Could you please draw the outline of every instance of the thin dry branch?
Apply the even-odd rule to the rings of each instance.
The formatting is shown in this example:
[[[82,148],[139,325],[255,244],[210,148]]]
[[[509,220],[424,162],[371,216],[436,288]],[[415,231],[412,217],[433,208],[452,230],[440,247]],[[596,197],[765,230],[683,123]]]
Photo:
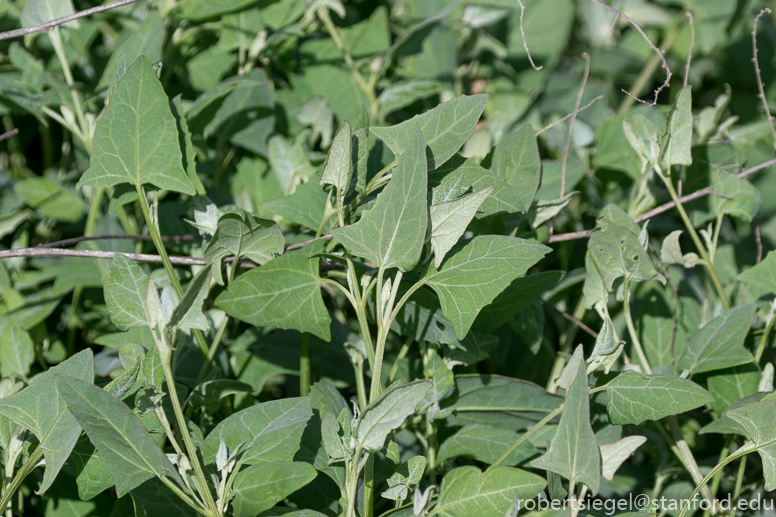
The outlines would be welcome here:
[[[151,235],[125,234],[108,234],[106,235],[100,235],[77,237],[38,245],[38,247],[45,248],[55,248],[68,246],[86,241],[101,240],[129,240],[152,241]],[[172,242],[179,243],[183,241],[195,240],[201,237],[199,235],[190,235],[166,236],[160,238],[165,242]]]
[[[666,71],[666,80],[654,92],[655,96],[653,102],[649,103],[636,97],[629,92],[623,89],[624,93],[639,102],[651,106],[656,106],[658,98],[661,91],[670,85],[670,81],[672,74],[667,62],[663,53],[650,39],[639,25],[632,19],[600,0],[590,0],[616,14],[616,16],[625,19],[647,42],[651,48],[658,56],[662,62],[662,66]]]
[[[597,101],[603,98],[603,95],[599,95],[599,96],[593,99],[586,105],[573,112],[568,114],[562,118],[546,126],[540,130],[535,133],[535,136],[539,137],[538,136],[547,131],[556,125],[561,123],[573,116],[585,110]]]
[[[764,91],[764,85],[762,81],[758,60],[758,53],[756,36],[757,32],[757,26],[760,18],[767,13],[771,13],[771,9],[767,8],[763,8],[755,18],[752,34],[753,54],[753,59],[759,92],[759,96],[762,102],[765,113],[768,120],[774,141],[773,144],[774,149],[776,149],[776,127],[773,116],[771,115]]]
[[[11,130],[0,134],[0,141],[2,141],[12,137],[18,134],[19,132],[19,128],[15,128]]]
[[[598,333],[582,322],[573,316],[561,310],[556,306],[549,301],[545,300],[540,297],[539,300],[545,304],[553,309],[566,319],[585,332],[594,338],[598,338]]]
[[[41,32],[77,19],[132,3],[138,0],[118,0],[118,1],[84,10],[73,14],[30,27],[17,29],[0,33],[0,40],[10,39],[24,36],[32,33]]]
[[[536,66],[533,60],[528,47],[527,42],[525,35],[523,22],[525,9],[523,2],[521,0],[517,0],[520,6],[521,10],[520,18],[520,22],[519,26],[523,42],[523,45],[527,55],[529,61],[534,70],[541,70],[543,66]]]
[[[686,62],[684,78],[683,82],[683,86],[686,87],[688,83],[689,72],[692,59],[692,54],[694,46],[695,38],[694,22],[692,14],[693,13],[687,12],[686,15],[689,21],[691,32],[691,40],[688,55],[687,61]]]
[[[547,242],[550,243],[589,238],[593,230],[584,230],[581,231],[563,234],[552,235]],[[642,214],[633,220],[638,223],[674,208],[677,205],[671,201]],[[745,178],[755,173],[772,166],[776,165],[776,158],[745,170],[734,176],[740,179]],[[683,204],[710,194],[715,194],[712,187],[708,186],[678,199]]]

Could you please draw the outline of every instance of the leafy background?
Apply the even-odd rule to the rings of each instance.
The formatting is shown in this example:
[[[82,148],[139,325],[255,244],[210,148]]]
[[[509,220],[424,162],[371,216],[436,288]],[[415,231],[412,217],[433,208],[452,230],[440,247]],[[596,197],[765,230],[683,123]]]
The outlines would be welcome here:
[[[56,31],[0,42],[0,113],[5,131],[20,130],[0,144],[0,249],[32,248],[83,236],[108,235],[115,238],[57,244],[56,248],[199,258],[170,275],[161,264],[117,258],[3,256],[0,269],[0,439],[4,494],[20,471],[23,482],[9,512],[52,516],[193,514],[159,478],[181,485],[199,478],[164,455],[198,449],[206,478],[235,468],[233,515],[283,515],[301,508],[296,515],[336,515],[364,498],[348,440],[351,434],[373,464],[375,514],[411,515],[414,487],[439,486],[426,508],[443,516],[504,515],[515,491],[528,498],[543,490],[554,499],[588,490],[602,497],[685,496],[711,471],[715,493],[755,494],[775,487],[772,325],[776,290],[776,204],[773,165],[740,180],[731,175],[774,159],[774,135],[762,102],[776,109],[776,31],[772,12],[759,19],[758,55],[766,97],[761,101],[752,60],[752,27],[765,2],[757,0],[612,1],[663,50],[673,77],[655,107],[647,104],[667,73],[648,43],[627,21],[590,0],[523,0],[471,0],[218,0],[143,0],[67,24]],[[0,4],[0,31],[26,27],[92,6],[77,0],[12,0]],[[378,282],[359,314],[343,292],[350,282],[342,248],[358,259],[353,273]],[[646,232],[639,216],[673,198],[711,186],[715,193],[683,204],[694,235],[675,208],[650,217]],[[747,442],[758,453],[741,468],[712,469]],[[372,339],[385,345],[382,383],[371,383]],[[366,403],[395,381],[396,414]],[[381,310],[408,295],[388,332]],[[223,267],[220,261],[237,257],[260,268]],[[149,306],[148,280],[162,291],[156,308]],[[361,400],[360,426],[351,430],[352,402]],[[182,401],[190,433],[176,427]],[[565,240],[565,234],[595,229],[591,237]],[[51,435],[59,418],[67,420],[69,432]],[[335,240],[296,246],[332,232]],[[400,228],[396,240],[374,228]],[[586,358],[599,368],[585,381]],[[159,353],[174,347],[169,368]],[[91,431],[97,420],[114,431]]]

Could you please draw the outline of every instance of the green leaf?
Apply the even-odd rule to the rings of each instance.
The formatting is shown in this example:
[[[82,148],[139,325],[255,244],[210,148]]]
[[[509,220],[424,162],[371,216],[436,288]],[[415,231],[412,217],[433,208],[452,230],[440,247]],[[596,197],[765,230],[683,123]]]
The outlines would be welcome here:
[[[151,184],[159,188],[194,195],[196,191],[182,166],[182,160],[176,122],[161,84],[146,57],[140,57],[129,69],[113,92],[110,103],[97,124],[94,140],[94,147],[89,168],[79,181],[78,186],[105,187],[126,183],[139,187],[145,184]]]
[[[712,402],[713,398],[706,390],[689,380],[670,375],[645,375],[634,372],[624,372],[607,385],[608,404],[607,409],[612,423],[616,425],[627,424],[640,424],[647,420],[658,420],[668,416],[683,413]]]
[[[602,279],[603,285],[607,291],[612,291],[614,281],[623,276],[626,282],[651,280],[662,278],[652,264],[649,257],[639,241],[639,236],[629,228],[606,217],[601,217],[598,222],[598,226],[593,232],[588,243],[588,248],[591,260],[595,262]]]
[[[297,119],[303,126],[310,126],[312,130],[310,138],[311,145],[315,143],[320,135],[321,138],[321,147],[325,149],[328,148],[332,141],[332,135],[333,113],[326,99],[322,97],[312,97],[301,106],[297,115]]]
[[[223,286],[221,262],[225,257],[234,257],[235,261],[245,258],[253,261],[260,265],[265,264],[283,253],[285,243],[285,239],[278,225],[274,220],[238,210],[221,216],[218,221],[216,232],[205,250],[205,258],[208,264],[215,264],[215,277],[217,282]]]
[[[456,379],[456,392],[442,406],[443,410],[452,410],[455,418],[470,423],[484,423],[512,429],[527,427],[540,420],[553,411],[562,403],[562,399],[527,381],[498,376],[484,375],[458,375]]]
[[[516,278],[522,275],[551,249],[535,241],[503,236],[479,236],[466,243],[458,246],[452,256],[448,257],[439,269],[431,266],[421,282],[433,288],[439,297],[443,313],[452,322],[459,340],[465,336],[481,309],[489,304]]]
[[[27,28],[67,16],[74,14],[75,11],[71,0],[30,0],[25,3],[21,13],[19,21],[21,22],[22,27]],[[66,27],[78,28],[79,24],[75,20],[63,25]]]
[[[494,427],[478,424],[464,427],[445,440],[440,447],[437,460],[439,464],[447,460],[459,457],[465,457],[489,464],[494,463],[519,437],[513,430]],[[501,463],[508,466],[515,466],[523,463],[527,460],[539,456],[539,452],[530,442],[526,441]]]
[[[243,458],[246,464],[252,464],[290,461],[299,448],[302,434],[308,421],[313,415],[309,399],[305,398],[290,398],[257,404],[235,413],[221,421],[206,438],[202,446],[202,454],[205,465],[214,463],[221,440],[225,443],[231,452],[241,444],[245,442]]]
[[[714,192],[728,197],[712,196],[711,203],[715,211],[720,214],[725,213],[750,223],[763,207],[763,200],[759,189],[745,179],[736,177],[714,167],[711,171],[712,188]]]
[[[102,460],[106,463],[114,478],[118,497],[121,497],[144,482],[154,477],[168,477],[182,485],[177,472],[134,414],[125,404],[99,388],[81,380],[65,375],[56,374],[57,388],[67,404],[67,408],[95,446]]]
[[[169,323],[169,327],[178,327],[184,329],[196,329],[207,331],[210,327],[206,317],[202,311],[202,306],[205,299],[207,297],[210,285],[211,271],[211,266],[207,265],[198,272],[189,284],[185,295],[173,311]]]
[[[253,517],[277,504],[294,492],[311,482],[317,475],[315,468],[307,463],[293,462],[278,462],[252,466],[236,474],[233,487],[234,498],[232,505],[234,517]]]
[[[371,131],[387,145],[396,156],[403,154],[408,147],[414,146],[416,124],[420,129],[425,147],[425,154],[427,161],[427,170],[432,171],[444,163],[457,152],[473,132],[488,99],[487,95],[479,94],[471,96],[462,96],[442,104],[424,113],[397,125],[385,127],[372,127]]]
[[[756,364],[751,363],[731,368],[717,371],[708,376],[706,383],[710,394],[714,397],[712,408],[720,414],[727,410],[733,403],[757,393],[762,375],[760,370]]]
[[[44,215],[58,221],[69,222],[76,222],[83,217],[85,205],[80,196],[73,192],[45,178],[28,178],[15,184],[13,190],[15,194],[25,201],[25,203],[39,211]]]
[[[85,435],[76,443],[70,458],[75,467],[76,475],[76,482],[78,489],[78,496],[86,502],[111,487],[114,483],[113,477],[109,468],[99,457],[94,446]]]
[[[539,296],[560,282],[563,277],[563,273],[559,271],[546,271],[535,274],[522,276],[516,279],[503,291],[499,294],[491,304],[482,309],[477,318],[477,325],[481,324],[488,329],[496,329],[508,322],[513,321],[515,315],[520,313],[530,306]]]
[[[386,115],[410,105],[417,101],[440,93],[447,88],[442,82],[418,79],[408,80],[395,82],[382,91],[378,99],[379,105],[379,115],[380,119],[385,119]]]
[[[446,254],[458,241],[484,201],[494,189],[490,187],[471,193],[459,198],[433,205],[429,208],[431,225],[431,245],[435,256],[434,265],[438,269]]]
[[[129,68],[129,64],[144,56],[150,63],[159,63],[162,58],[162,51],[165,39],[165,28],[161,16],[157,10],[150,10],[144,18],[143,23],[126,38],[121,44],[114,48],[98,84],[99,88],[110,87],[113,92],[116,86]]]
[[[432,205],[458,198],[469,191],[481,190],[490,186],[494,190],[481,206],[481,217],[485,217],[499,213],[512,213],[521,212],[524,206],[521,192],[472,160],[456,155],[436,170],[432,176],[434,181],[439,181],[439,185],[432,190]]]
[[[439,499],[430,516],[455,517],[469,516],[488,517],[502,517],[509,512],[515,498],[526,500],[532,499],[547,486],[545,480],[534,474],[508,466],[498,465],[481,472],[477,467],[460,467],[449,472],[442,481]]]
[[[292,194],[297,183],[313,176],[316,169],[309,163],[302,141],[291,142],[276,134],[268,140],[268,159],[273,173],[276,177],[283,191],[287,195]]]
[[[312,333],[325,341],[330,341],[330,316],[323,302],[319,272],[319,257],[313,254],[323,249],[320,241],[311,246],[289,252],[268,262],[260,268],[256,268],[241,275],[216,300],[216,305],[224,310],[228,315],[258,326],[272,326]]]
[[[423,139],[419,127],[415,124],[412,138],[407,139],[397,157],[397,166],[394,170],[390,183],[377,198],[375,205],[369,210],[364,212],[360,220],[355,224],[333,230],[332,234],[351,254],[362,257],[384,269],[396,267],[405,272],[411,270],[419,261],[426,235],[429,220],[427,201],[427,172],[425,160]]]
[[[602,460],[602,475],[607,481],[612,481],[615,473],[624,462],[642,445],[647,441],[647,437],[635,435],[637,436],[629,436],[610,444],[601,445],[600,449]]]
[[[38,440],[43,451],[46,465],[43,481],[37,493],[44,493],[51,485],[73,449],[81,433],[81,427],[68,409],[64,396],[57,388],[56,376],[60,374],[68,375],[81,380],[85,384],[93,382],[94,376],[94,364],[91,350],[87,349],[75,355],[36,378],[29,386],[13,396],[0,399],[0,414],[32,432]]]
[[[424,369],[424,377],[432,382],[432,386],[418,407],[418,412],[421,412],[434,404],[438,403],[450,395],[455,390],[455,383],[454,376],[451,369],[435,351],[431,351],[427,359],[427,363]]]
[[[625,117],[622,122],[622,129],[630,145],[636,152],[641,163],[641,174],[645,173],[648,167],[656,163],[658,159],[659,147],[657,133],[657,129],[651,120],[641,114],[636,114],[631,121]]]
[[[182,164],[186,172],[189,179],[196,189],[197,195],[204,196],[206,192],[205,188],[197,174],[195,157],[196,153],[192,141],[191,133],[189,129],[182,104],[181,96],[180,94],[170,101],[170,105],[171,111],[176,121],[180,148],[182,151]]]
[[[576,373],[567,391],[564,409],[557,429],[551,441],[546,454],[531,463],[533,467],[540,468],[556,473],[569,480],[572,485],[581,482],[587,485],[593,495],[597,494],[599,489],[601,468],[599,451],[593,431],[590,424],[589,392],[585,361],[579,360]],[[582,360],[582,347],[580,346],[575,354]]]
[[[753,356],[743,345],[745,339],[751,325],[756,309],[755,304],[747,304],[730,309],[711,320],[692,337],[674,366],[674,371],[678,373],[687,370],[690,375],[744,364],[753,361]]]
[[[754,447],[760,455],[765,479],[765,490],[770,491],[776,489],[776,399],[772,394],[760,401],[730,410],[725,414],[741,426]]]
[[[3,377],[10,377],[16,375],[26,378],[35,359],[35,347],[28,333],[19,327],[12,316],[2,316],[0,319],[0,372]]]
[[[113,323],[121,330],[125,330],[135,327],[148,326],[148,317],[146,313],[146,301],[149,278],[137,263],[122,254],[116,254],[111,261],[109,273],[104,280],[104,293],[107,309]]]
[[[776,252],[770,251],[767,255],[760,263],[738,275],[738,281],[754,284],[771,293],[776,294]]]
[[[351,127],[349,122],[346,120],[335,136],[325,162],[323,168],[319,182],[321,186],[328,184],[333,186],[338,197],[342,202],[352,188],[353,172],[352,161],[353,147]]]
[[[668,115],[665,130],[662,137],[662,147],[660,161],[669,173],[671,165],[692,165],[691,151],[693,126],[691,85],[687,85],[680,91]]]
[[[293,194],[270,200],[262,205],[265,211],[279,215],[287,219],[292,223],[303,226],[315,231],[319,228],[327,207],[327,195],[311,177],[308,182],[298,186]]]
[[[533,203],[527,213],[526,216],[532,229],[536,229],[543,224],[557,216],[569,203],[572,196],[580,194],[577,192],[571,192],[560,198],[549,200],[538,200]]]
[[[513,187],[520,194],[517,203],[520,208],[519,212],[526,212],[530,207],[539,186],[541,171],[541,160],[534,131],[530,124],[525,124],[518,130],[499,142],[494,149],[492,163],[490,171]]]
[[[672,344],[673,314],[663,295],[655,290],[651,290],[643,300],[643,304],[638,317],[637,331],[649,363],[653,366],[668,366],[672,364],[674,357],[681,354],[684,344],[675,338]]]
[[[390,432],[400,427],[408,417],[415,413],[415,409],[433,385],[427,381],[419,381],[397,387],[385,393],[378,399],[368,405],[361,414],[355,436],[359,448],[374,452],[379,451],[383,446],[386,438]]]

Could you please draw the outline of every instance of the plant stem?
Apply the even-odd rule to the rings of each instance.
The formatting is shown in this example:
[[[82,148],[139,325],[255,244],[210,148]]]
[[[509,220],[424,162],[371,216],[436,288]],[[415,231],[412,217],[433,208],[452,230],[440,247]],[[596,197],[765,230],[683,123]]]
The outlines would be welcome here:
[[[168,386],[168,390],[178,426],[180,434],[183,440],[185,448],[189,457],[189,461],[193,468],[198,481],[198,487],[200,494],[204,500],[210,513],[217,515],[217,506],[210,491],[208,482],[201,465],[197,454],[197,450],[192,441],[175,387],[175,384],[169,360],[164,360],[162,364],[165,377]]]
[[[402,346],[392,367],[388,377],[388,384],[392,383],[396,376],[398,372],[399,365],[398,362],[404,358],[407,354],[411,346],[414,341],[414,337],[409,337]]]
[[[712,480],[710,491],[712,497],[715,498],[719,487],[722,475],[722,471],[718,471]],[[726,440],[719,454],[718,463],[725,459],[728,456],[732,439],[730,435]],[[710,507],[703,512],[703,517],[708,517],[710,514]]]
[[[491,466],[491,467],[499,465],[505,461],[515,450],[546,424],[562,412],[565,405],[563,402],[559,407],[554,410],[533,426],[516,440]]]
[[[635,350],[641,364],[642,368],[646,374],[652,374],[651,367],[642,347],[637,335],[630,310],[630,300],[629,285],[627,281],[624,286],[624,300],[623,305],[624,313],[628,330],[631,336],[632,345]]]
[[[765,349],[768,339],[770,333],[776,320],[776,311],[772,311],[772,312],[762,335],[756,351],[755,358],[755,362],[759,364]]]
[[[11,499],[21,485],[24,479],[31,473],[43,456],[43,451],[39,445],[17,472],[10,484],[5,487],[5,490],[0,501],[0,510],[5,510],[9,506]]]
[[[137,184],[136,188],[142,212],[149,230],[150,235],[161,258],[166,271],[175,290],[179,298],[183,298],[184,293],[181,285],[176,275],[163,242],[155,224],[152,220],[150,214],[150,209],[143,187]],[[194,329],[192,332],[200,350],[206,358],[208,354],[208,348],[203,335],[201,331]]]
[[[734,490],[733,499],[733,503],[731,506],[731,510],[730,517],[735,517],[736,513],[736,503],[740,495],[743,478],[745,472],[747,460],[746,456],[743,456],[739,464],[739,467],[736,478],[736,482]]]
[[[673,185],[670,175],[664,174],[655,163],[654,167],[659,176],[663,181],[692,239],[701,257],[705,262],[706,267],[716,291],[725,310],[730,310],[730,305],[719,279],[715,268],[704,246],[679,199],[678,195]],[[670,171],[665,172],[670,173]]]
[[[695,482],[698,483],[704,478],[693,455],[682,433],[681,429],[675,416],[670,416],[667,418],[671,434],[671,438],[674,443],[671,447],[673,451]],[[709,488],[705,484],[702,488],[703,496],[713,507],[714,499]]]
[[[701,490],[718,471],[722,470],[727,465],[736,459],[744,456],[749,453],[754,451],[755,447],[741,447],[741,448],[716,465],[697,485],[687,500],[688,504],[683,507],[678,517],[685,517],[689,509],[690,505],[689,503],[696,497]]]
[[[310,349],[309,345],[310,339],[310,333],[304,332],[301,337],[300,354],[300,376],[300,396],[305,397],[309,395],[309,390],[311,382],[311,368]]]
[[[71,71],[64,52],[59,27],[56,27],[49,32],[49,37],[59,61],[67,84],[70,90],[76,115],[80,128],[80,135],[78,135],[82,141],[90,155],[93,147],[89,133],[89,127],[86,121],[83,109],[78,94],[74,88],[74,82]]]

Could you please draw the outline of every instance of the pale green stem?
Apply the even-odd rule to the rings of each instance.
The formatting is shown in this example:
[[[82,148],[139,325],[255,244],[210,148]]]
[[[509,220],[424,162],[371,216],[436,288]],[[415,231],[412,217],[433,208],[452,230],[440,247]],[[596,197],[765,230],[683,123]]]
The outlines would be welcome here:
[[[177,277],[162,240],[155,225],[151,219],[150,210],[144,189],[138,184],[136,188],[142,212],[144,217],[152,239],[162,260],[164,266],[170,280],[179,298],[183,298],[184,295],[182,287]],[[201,331],[194,329],[192,332],[200,350],[206,358],[208,354],[208,347]]]
[[[79,123],[82,140],[88,151],[91,155],[92,148],[92,144],[89,133],[89,127],[86,121],[83,109],[78,95],[74,88],[74,80],[65,55],[60,32],[58,26],[49,32],[49,37],[62,68],[65,80],[70,90],[75,110],[75,114]]]
[[[736,478],[736,482],[734,490],[733,499],[731,509],[730,517],[735,517],[736,513],[737,502],[740,495],[743,479],[745,472],[747,459],[744,455],[739,463],[739,467]]]
[[[402,346],[400,350],[389,374],[387,382],[390,386],[398,372],[399,365],[399,361],[403,359],[407,354],[411,346],[414,341],[413,337],[409,337]]]
[[[169,360],[164,360],[162,364],[170,398],[178,425],[179,431],[184,443],[187,453],[189,457],[189,461],[193,468],[198,482],[200,495],[205,501],[208,511],[212,515],[217,514],[218,508],[209,487],[207,479],[198,457],[197,450],[192,441],[181,406],[180,402],[178,398],[174,380]]]
[[[713,284],[723,306],[724,310],[730,309],[729,302],[720,281],[715,268],[705,248],[681,202],[670,178],[670,170],[665,175],[655,163],[654,168],[664,183],[668,191],[671,198],[674,202],[679,213],[701,257],[705,263]]]
[[[357,361],[353,363],[356,382],[357,392],[359,404],[362,408],[366,407],[368,400],[364,377],[363,362],[363,358],[359,354]]]
[[[771,331],[776,320],[776,311],[773,311],[767,323],[757,348],[755,356],[755,362],[759,364],[767,344],[769,335]]]
[[[719,470],[712,480],[710,491],[712,497],[715,498],[721,481],[722,474]],[[718,459],[718,463],[724,460],[728,455],[730,446],[732,439],[730,435],[726,440],[720,452]],[[707,508],[709,509],[704,510],[703,517],[709,517],[711,508]]]
[[[505,461],[508,457],[536,432],[562,412],[565,404],[564,402],[558,407],[533,426],[517,439],[491,466],[491,467],[499,465]]]
[[[17,472],[10,484],[7,485],[0,501],[0,509],[5,509],[9,507],[11,499],[21,485],[23,481],[33,470],[43,457],[43,451],[39,445]]]
[[[582,507],[580,502],[583,502],[589,488],[585,485],[583,485],[578,497],[572,502],[572,506],[570,514],[570,517],[577,517]],[[574,495],[572,492],[572,498]]]
[[[682,433],[681,429],[675,416],[671,415],[667,419],[671,433],[671,438],[674,443],[671,447],[675,454],[696,483],[700,482],[703,478],[701,471]],[[714,499],[709,488],[704,484],[702,489],[703,497],[709,501],[713,506]]]
[[[310,340],[310,334],[306,332],[302,334],[300,350],[300,372],[299,376],[300,382],[300,395],[304,397],[308,396],[312,376],[311,367],[310,348],[309,344]]]
[[[683,507],[678,517],[685,517],[690,507],[690,503],[714,476],[727,465],[733,461],[755,450],[753,447],[747,448],[742,447],[737,451],[729,456],[721,462],[716,465],[697,485],[687,500],[688,504]]]
[[[641,364],[644,373],[648,374],[652,374],[652,369],[642,347],[637,335],[630,310],[630,300],[629,285],[627,281],[624,286],[624,301],[623,306],[627,327],[631,336],[632,344]]]

